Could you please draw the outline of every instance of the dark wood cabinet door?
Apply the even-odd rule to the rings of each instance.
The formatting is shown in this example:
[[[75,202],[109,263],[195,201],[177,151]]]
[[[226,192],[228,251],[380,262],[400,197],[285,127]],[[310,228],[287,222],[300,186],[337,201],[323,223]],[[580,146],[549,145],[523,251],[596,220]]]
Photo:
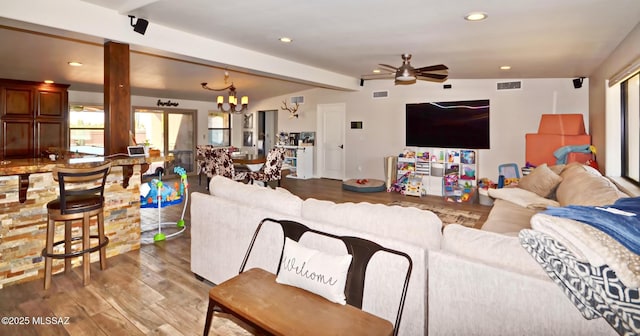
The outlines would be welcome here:
[[[52,91],[38,90],[38,107],[37,111],[39,116],[50,117],[57,117],[59,118],[64,116],[64,112],[67,108],[62,104],[67,100],[63,98],[66,92],[60,91]]]
[[[3,99],[1,99],[2,103],[2,116],[28,117],[33,117],[34,108],[33,107],[33,90],[31,87],[18,85],[14,87],[6,87],[2,88],[2,93]]]
[[[2,122],[2,143],[3,157],[4,159],[13,158],[24,158],[31,157],[34,155],[33,148],[34,150],[33,141],[33,121],[23,120],[7,120]]]
[[[60,84],[46,84],[38,82],[23,81],[10,79],[0,79],[0,122],[2,127],[0,131],[0,159],[11,158],[37,158],[50,147],[56,147],[66,150],[68,145],[67,123],[68,111],[68,85]]]
[[[47,151],[50,147],[54,147],[62,149],[66,149],[66,144],[65,127],[63,122],[47,121],[38,121],[36,127],[36,138],[38,141],[35,152],[36,156],[40,156],[43,152]]]

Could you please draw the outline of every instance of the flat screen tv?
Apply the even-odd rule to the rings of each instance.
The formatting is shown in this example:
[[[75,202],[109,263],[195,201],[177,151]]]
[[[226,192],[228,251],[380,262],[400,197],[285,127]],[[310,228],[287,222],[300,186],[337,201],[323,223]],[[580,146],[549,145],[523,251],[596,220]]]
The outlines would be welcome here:
[[[410,104],[406,104],[406,146],[472,149],[490,149],[489,100],[472,100],[470,101],[438,102]]]

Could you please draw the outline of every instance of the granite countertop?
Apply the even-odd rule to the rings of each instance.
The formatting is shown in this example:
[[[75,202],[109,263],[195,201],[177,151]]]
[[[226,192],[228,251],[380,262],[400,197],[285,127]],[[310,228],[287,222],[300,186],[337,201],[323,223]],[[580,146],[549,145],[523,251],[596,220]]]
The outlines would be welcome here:
[[[108,160],[111,161],[113,166],[121,166],[143,164],[150,162],[149,158],[141,157],[131,157],[124,155],[119,156],[105,157],[92,157],[68,158],[53,160],[46,158],[9,159],[0,162],[0,176],[6,176],[26,174],[52,172],[54,167],[89,167],[97,164],[101,164]]]

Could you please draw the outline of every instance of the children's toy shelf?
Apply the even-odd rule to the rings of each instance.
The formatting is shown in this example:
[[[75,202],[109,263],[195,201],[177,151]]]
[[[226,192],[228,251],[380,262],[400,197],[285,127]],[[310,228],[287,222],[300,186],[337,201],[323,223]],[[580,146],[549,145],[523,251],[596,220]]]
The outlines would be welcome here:
[[[440,148],[414,148],[405,150],[398,158],[397,171],[397,183],[409,183],[411,187],[408,194],[412,195],[416,194],[414,190],[418,184],[420,189],[420,194],[451,196],[463,198],[465,189],[474,189],[477,185],[478,154],[476,150]]]
[[[313,146],[299,146],[279,145],[275,146],[285,148],[285,157],[282,169],[288,169],[290,173],[286,176],[289,178],[308,179],[312,177],[313,173]]]

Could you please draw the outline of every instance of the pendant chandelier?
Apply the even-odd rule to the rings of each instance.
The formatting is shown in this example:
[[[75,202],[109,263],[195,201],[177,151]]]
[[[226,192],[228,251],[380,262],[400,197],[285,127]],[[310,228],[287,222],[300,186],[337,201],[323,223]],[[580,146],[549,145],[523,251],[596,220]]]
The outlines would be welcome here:
[[[238,99],[235,86],[234,86],[233,81],[231,84],[223,88],[217,89],[208,87],[206,83],[201,83],[201,86],[205,89],[219,92],[228,90],[228,94],[227,101],[225,101],[225,97],[222,95],[217,96],[217,105],[219,110],[224,112],[231,113],[242,113],[248,109],[248,96],[242,96],[240,100],[240,104],[238,104]],[[225,71],[224,80],[226,85],[229,77],[229,73]]]

